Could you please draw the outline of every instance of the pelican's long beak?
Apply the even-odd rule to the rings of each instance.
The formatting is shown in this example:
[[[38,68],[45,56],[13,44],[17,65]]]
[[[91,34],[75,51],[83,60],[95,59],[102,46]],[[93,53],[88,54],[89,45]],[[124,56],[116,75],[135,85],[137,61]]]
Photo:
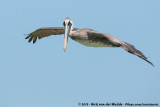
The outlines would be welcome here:
[[[63,47],[64,51],[66,51],[68,38],[70,30],[70,26],[67,25],[67,23],[64,27],[64,43]]]

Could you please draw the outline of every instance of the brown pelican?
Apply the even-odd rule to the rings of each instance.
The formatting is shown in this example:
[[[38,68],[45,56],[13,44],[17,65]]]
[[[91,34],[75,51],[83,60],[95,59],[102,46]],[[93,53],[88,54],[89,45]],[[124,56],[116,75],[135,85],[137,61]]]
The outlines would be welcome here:
[[[121,47],[128,52],[132,54],[136,55],[149,63],[153,66],[154,66],[143,54],[143,53],[138,50],[132,45],[128,43],[122,41],[108,34],[104,33],[100,33],[90,29],[78,29],[73,27],[73,22],[70,18],[66,18],[63,23],[64,27],[44,27],[40,28],[37,30],[29,34],[28,35],[25,39],[29,39],[28,43],[29,41],[30,43],[33,39],[33,43],[35,43],[37,39],[37,36],[40,39],[44,37],[47,37],[53,35],[59,35],[64,34],[64,46],[63,44],[64,51],[66,50],[67,46],[68,36],[72,39],[86,46],[93,47]]]

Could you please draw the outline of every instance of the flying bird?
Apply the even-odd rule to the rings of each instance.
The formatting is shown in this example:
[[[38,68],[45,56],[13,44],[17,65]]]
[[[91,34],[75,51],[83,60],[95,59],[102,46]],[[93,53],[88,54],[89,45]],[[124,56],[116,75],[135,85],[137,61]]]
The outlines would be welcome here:
[[[74,28],[73,22],[70,18],[66,18],[63,23],[64,27],[44,27],[40,28],[33,32],[27,35],[28,36],[24,39],[29,39],[28,42],[31,42],[33,39],[33,43],[35,43],[38,37],[40,40],[41,38],[46,37],[53,35],[59,35],[64,34],[64,46],[63,44],[64,51],[66,50],[67,46],[68,36],[72,39],[78,42],[79,43],[89,47],[121,47],[128,52],[137,56],[141,58],[146,61],[153,66],[154,66],[143,54],[141,51],[137,50],[134,46],[130,44],[120,40],[108,34],[104,33],[100,33],[95,31],[91,29],[82,29]]]

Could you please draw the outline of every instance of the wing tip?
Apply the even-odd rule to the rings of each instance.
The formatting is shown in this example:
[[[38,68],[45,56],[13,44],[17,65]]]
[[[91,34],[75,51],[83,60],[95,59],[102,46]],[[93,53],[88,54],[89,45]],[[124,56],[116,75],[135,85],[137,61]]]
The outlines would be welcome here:
[[[144,60],[150,64],[154,67],[154,64],[147,59],[143,54],[142,52],[138,50],[132,45],[128,43],[124,42],[121,46],[124,50],[128,51],[128,52],[133,54]]]
[[[25,39],[28,39],[30,36],[28,33],[27,36]]]
[[[35,42],[37,41],[33,41],[33,44],[37,43]]]
[[[155,67],[153,63],[146,59],[146,61],[154,67]]]

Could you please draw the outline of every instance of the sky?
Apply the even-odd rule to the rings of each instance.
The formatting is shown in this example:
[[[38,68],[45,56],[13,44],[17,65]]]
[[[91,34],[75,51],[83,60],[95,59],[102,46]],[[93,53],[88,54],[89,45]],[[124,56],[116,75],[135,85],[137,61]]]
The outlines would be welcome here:
[[[124,103],[134,103],[156,103],[160,105],[160,87],[159,83],[160,79],[160,49],[159,45],[160,35],[160,16],[159,12],[160,8],[160,0],[80,0],[78,1],[72,0],[0,0],[0,27],[1,31],[0,38],[0,107],[82,107],[81,103]],[[156,66],[154,67],[138,57],[127,52],[121,48],[96,48],[84,46],[69,38],[66,52],[63,51],[63,44],[64,36],[62,35],[50,36],[37,41],[35,44],[29,43],[25,39],[26,35],[41,27],[63,27],[63,22],[66,17],[70,17],[73,21],[76,28],[89,28],[97,31],[98,32],[108,33],[118,38],[135,46],[139,50],[143,52],[146,57]]]

